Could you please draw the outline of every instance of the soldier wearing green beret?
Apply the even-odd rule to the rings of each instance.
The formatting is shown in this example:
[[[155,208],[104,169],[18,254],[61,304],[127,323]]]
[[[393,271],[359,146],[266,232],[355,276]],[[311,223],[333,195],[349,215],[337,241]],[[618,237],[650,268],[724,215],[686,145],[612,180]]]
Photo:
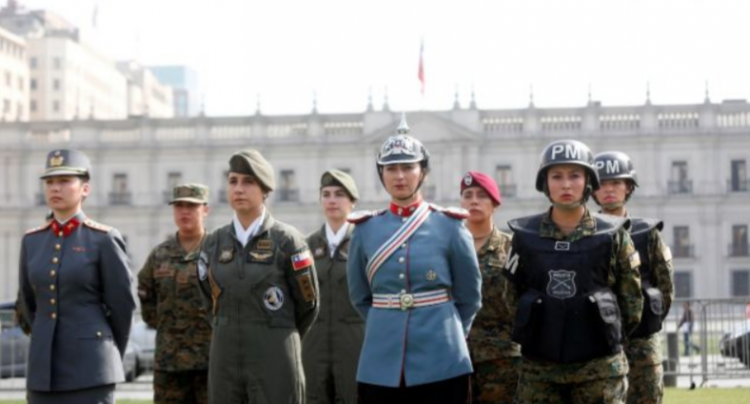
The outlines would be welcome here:
[[[346,272],[349,243],[354,226],[346,221],[347,217],[352,211],[359,196],[356,185],[352,177],[346,173],[338,170],[328,170],[321,176],[320,200],[326,222],[319,230],[308,236],[307,241],[313,254],[320,284],[321,309],[315,325],[303,342],[303,363],[305,368],[307,404],[327,404],[332,403],[357,404],[357,395],[356,373],[364,335],[364,322],[350,303],[348,292]]]
[[[209,402],[213,404],[254,403],[302,404],[305,400],[305,382],[301,354],[301,342],[314,321],[319,309],[318,283],[313,258],[303,235],[293,227],[275,220],[265,206],[265,200],[275,187],[274,169],[257,150],[243,150],[232,155],[229,162],[227,198],[234,212],[233,221],[209,234],[203,244],[198,263],[200,289],[210,304],[210,315],[213,326],[209,368]]]
[[[157,330],[153,385],[154,385],[154,404],[204,404],[208,402],[207,380],[211,330],[198,288],[197,265],[201,242],[206,234],[204,222],[209,212],[208,203],[209,189],[203,184],[181,184],[173,188],[173,197],[169,203],[172,207],[174,220],[178,231],[153,249],[138,276],[138,294],[140,299],[143,319],[149,326]]]

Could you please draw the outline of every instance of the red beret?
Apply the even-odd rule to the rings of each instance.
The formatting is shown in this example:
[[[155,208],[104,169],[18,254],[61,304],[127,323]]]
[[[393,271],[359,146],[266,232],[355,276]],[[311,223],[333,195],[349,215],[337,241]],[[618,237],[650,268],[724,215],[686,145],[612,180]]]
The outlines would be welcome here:
[[[501,195],[498,187],[495,181],[489,176],[483,173],[476,171],[468,171],[462,179],[460,188],[462,193],[464,189],[472,187],[479,187],[483,189],[494,202],[496,206],[501,205],[502,201]]]

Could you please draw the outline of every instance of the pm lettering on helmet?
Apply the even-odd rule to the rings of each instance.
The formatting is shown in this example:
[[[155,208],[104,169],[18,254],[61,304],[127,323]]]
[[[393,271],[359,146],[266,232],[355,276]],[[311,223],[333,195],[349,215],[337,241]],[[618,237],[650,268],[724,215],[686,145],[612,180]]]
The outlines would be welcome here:
[[[559,154],[565,153],[564,154],[565,159],[572,160],[582,160],[582,150],[574,145],[568,144],[560,144],[553,146],[551,159],[556,161],[558,153]]]
[[[383,158],[395,154],[404,154],[412,156],[416,156],[414,143],[412,139],[406,137],[400,136],[396,136],[391,138],[384,146],[380,157]]]
[[[600,160],[595,162],[597,170],[605,169],[606,174],[616,174],[620,173],[621,168],[620,167],[620,161],[616,160]]]

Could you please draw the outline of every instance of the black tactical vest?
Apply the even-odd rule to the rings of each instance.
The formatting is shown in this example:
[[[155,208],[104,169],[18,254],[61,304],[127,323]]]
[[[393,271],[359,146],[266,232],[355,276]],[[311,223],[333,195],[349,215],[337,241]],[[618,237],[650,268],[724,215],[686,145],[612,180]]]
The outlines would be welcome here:
[[[562,241],[538,236],[543,214],[512,220],[509,224],[514,233],[513,240],[513,250],[519,257],[518,273],[512,276],[521,293],[513,335],[514,341],[522,344],[522,353],[527,358],[562,363],[582,362],[616,353],[621,350],[621,317],[617,300],[608,283],[614,236],[619,229],[628,223],[627,219],[595,214],[596,233],[573,242]]]
[[[661,292],[655,285],[650,259],[648,240],[650,232],[655,228],[660,231],[663,227],[663,222],[654,219],[632,218],[631,220],[632,226],[630,232],[631,237],[639,254],[641,263],[639,269],[641,277],[642,289],[644,300],[643,310],[640,324],[630,336],[632,338],[642,338],[647,337],[661,330],[662,326],[663,302],[663,297]]]

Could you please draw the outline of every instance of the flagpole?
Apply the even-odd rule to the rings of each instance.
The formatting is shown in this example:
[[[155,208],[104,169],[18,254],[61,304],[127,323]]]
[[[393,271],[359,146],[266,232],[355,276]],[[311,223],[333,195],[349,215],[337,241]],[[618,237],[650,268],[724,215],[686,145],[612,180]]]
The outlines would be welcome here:
[[[419,65],[418,68],[418,78],[420,82],[421,104],[421,109],[423,112],[426,108],[425,87],[425,76],[423,55],[424,51],[424,38],[422,37],[420,41]]]

